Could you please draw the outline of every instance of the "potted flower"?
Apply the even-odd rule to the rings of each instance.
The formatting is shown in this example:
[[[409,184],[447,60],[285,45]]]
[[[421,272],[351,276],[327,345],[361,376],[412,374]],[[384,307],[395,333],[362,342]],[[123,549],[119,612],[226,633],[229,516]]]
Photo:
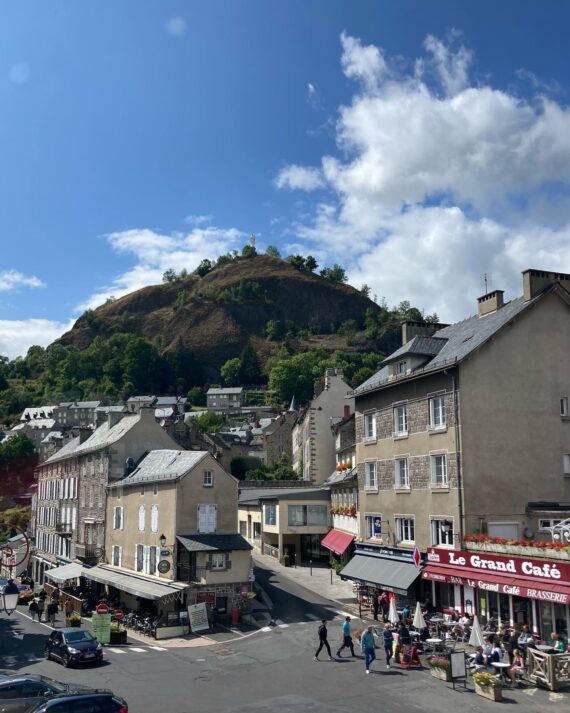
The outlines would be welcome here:
[[[475,672],[473,676],[475,691],[479,695],[487,698],[493,701],[500,701],[502,698],[502,684],[500,678],[490,673],[482,672]]]
[[[123,626],[122,628],[118,621],[116,621],[111,623],[110,636],[110,645],[127,644],[127,631]]]
[[[447,682],[451,682],[451,670],[449,658],[442,656],[431,656],[427,661],[429,668],[430,666],[431,675],[439,679]]]
[[[68,625],[71,627],[81,627],[81,618],[80,614],[76,612],[72,612],[69,617],[69,621]]]
[[[357,509],[355,504],[351,505],[349,509],[349,513],[351,517],[356,518],[357,514]]]

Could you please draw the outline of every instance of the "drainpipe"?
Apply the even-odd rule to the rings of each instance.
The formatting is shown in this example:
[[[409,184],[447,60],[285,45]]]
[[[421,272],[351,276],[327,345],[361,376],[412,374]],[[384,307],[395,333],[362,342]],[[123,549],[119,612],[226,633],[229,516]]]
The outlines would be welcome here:
[[[463,550],[464,522],[463,489],[460,452],[459,419],[459,414],[457,388],[456,377],[454,373],[450,373],[452,381],[452,386],[453,404],[455,423],[455,438],[456,460],[456,465],[458,492],[459,534],[459,548]]]

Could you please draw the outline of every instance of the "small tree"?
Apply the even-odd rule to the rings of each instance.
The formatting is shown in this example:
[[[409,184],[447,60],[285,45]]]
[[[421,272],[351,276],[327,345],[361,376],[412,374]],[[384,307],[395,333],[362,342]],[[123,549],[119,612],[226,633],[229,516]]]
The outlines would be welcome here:
[[[166,270],[163,274],[162,279],[164,283],[172,283],[176,282],[177,276],[175,270],[171,268],[171,269]]]
[[[320,272],[321,276],[333,282],[338,283],[346,283],[348,279],[345,270],[339,265],[335,263],[331,268],[326,267]]]
[[[212,263],[209,259],[205,258],[200,263],[196,269],[195,272],[198,276],[203,277],[211,271],[213,267]]]
[[[256,256],[257,252],[254,246],[252,245],[245,245],[242,249],[242,251],[241,256],[245,258],[251,258]]]
[[[370,298],[371,290],[370,286],[365,283],[361,286],[360,291],[365,297]]]
[[[207,433],[215,433],[221,430],[224,424],[224,418],[212,412],[207,413],[202,415],[195,419],[195,423],[200,430]]]
[[[221,368],[220,373],[224,385],[231,387],[241,385],[242,363],[240,358],[235,357],[226,361]]]
[[[318,264],[316,260],[312,255],[308,255],[306,259],[305,260],[305,267],[308,271],[312,272],[316,270],[318,268]]]
[[[298,254],[294,254],[296,255],[291,255],[286,258],[286,262],[296,269],[301,270],[305,270],[305,258]]]
[[[198,386],[192,388],[188,391],[187,396],[188,401],[191,406],[205,406],[207,401],[206,394],[202,388]]]
[[[277,258],[281,258],[281,255],[277,247],[273,245],[269,245],[266,250],[266,254],[272,257]]]
[[[269,320],[266,325],[265,330],[266,338],[271,341],[279,341],[283,336],[284,331],[282,323],[278,320]]]

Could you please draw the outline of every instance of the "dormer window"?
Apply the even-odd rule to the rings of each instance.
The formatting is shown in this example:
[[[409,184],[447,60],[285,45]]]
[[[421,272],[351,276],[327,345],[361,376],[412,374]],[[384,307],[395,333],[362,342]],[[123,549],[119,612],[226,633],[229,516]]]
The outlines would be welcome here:
[[[394,369],[394,373],[398,375],[405,374],[407,369],[407,364],[406,360],[402,360],[404,361],[397,362],[395,365]]]

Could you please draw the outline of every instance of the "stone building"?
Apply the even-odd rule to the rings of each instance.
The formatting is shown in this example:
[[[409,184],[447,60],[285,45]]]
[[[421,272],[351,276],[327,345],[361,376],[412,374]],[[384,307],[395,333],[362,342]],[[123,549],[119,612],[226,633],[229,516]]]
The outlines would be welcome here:
[[[342,369],[327,368],[323,380],[319,385],[314,398],[306,409],[300,413],[297,421],[292,430],[293,470],[302,474],[303,479],[315,485],[322,484],[330,475],[335,467],[335,444],[330,425],[354,411],[354,402],[349,385],[343,379]]]
[[[282,413],[263,429],[263,450],[265,454],[265,461],[267,465],[271,465],[283,463],[290,465],[293,461],[292,440],[292,431],[297,419],[297,412],[290,410]]]

